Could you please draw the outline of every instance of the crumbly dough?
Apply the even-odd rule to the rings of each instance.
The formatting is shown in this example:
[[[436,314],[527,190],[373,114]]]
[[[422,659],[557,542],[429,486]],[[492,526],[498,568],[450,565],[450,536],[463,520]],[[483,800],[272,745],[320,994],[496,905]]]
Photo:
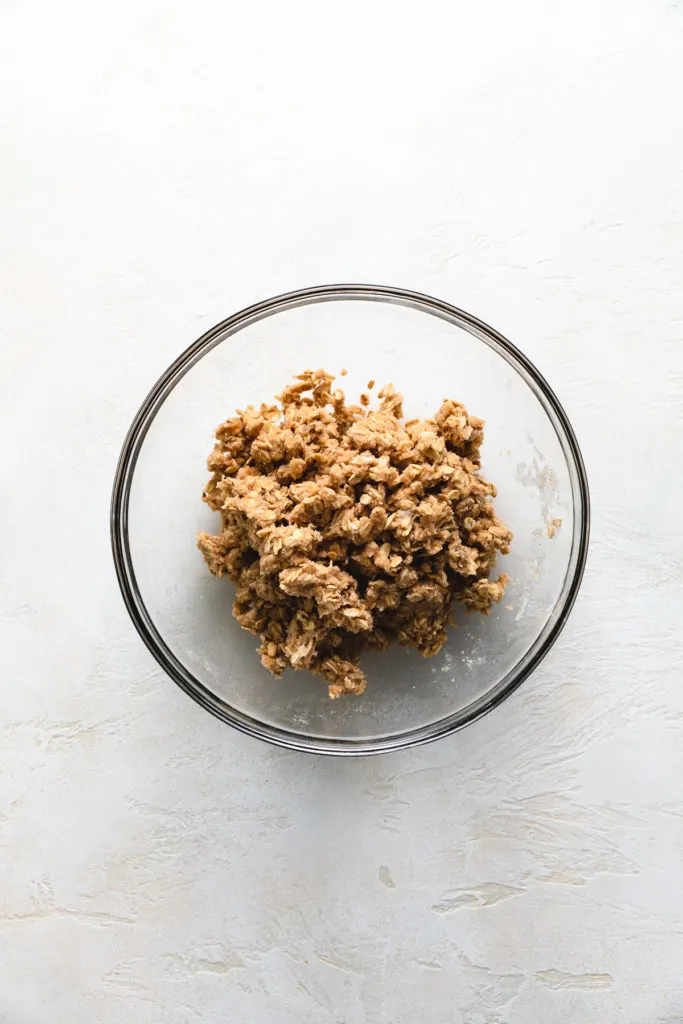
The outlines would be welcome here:
[[[261,636],[260,656],[264,666],[278,677],[287,667],[310,670],[326,679],[330,696],[363,692],[367,681],[359,663],[363,649],[385,649],[393,639],[429,658],[444,646],[453,601],[485,614],[503,595],[508,576],[491,577],[498,552],[508,553],[512,534],[494,513],[495,487],[479,474],[484,421],[469,415],[462,405],[447,398],[433,419],[402,421],[402,397],[390,384],[378,392],[379,409],[369,410],[369,395],[361,395],[361,406],[347,405],[343,391],[333,388],[334,377],[321,370],[306,370],[277,397],[279,404],[248,407],[216,429],[216,443],[207,463],[212,474],[203,499],[222,516],[222,530],[216,537],[200,532],[197,542],[212,573],[229,577],[237,586],[233,614],[242,627]]]
[[[554,538],[558,530],[562,524],[562,518],[554,518],[549,521],[547,528],[547,534],[550,539]]]

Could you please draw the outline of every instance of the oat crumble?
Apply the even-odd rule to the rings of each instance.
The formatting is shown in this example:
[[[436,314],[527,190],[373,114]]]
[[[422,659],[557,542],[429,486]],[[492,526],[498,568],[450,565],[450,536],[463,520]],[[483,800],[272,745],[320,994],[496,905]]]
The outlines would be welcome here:
[[[549,539],[553,539],[558,531],[562,524],[562,518],[554,518],[549,521],[547,528],[547,535]]]
[[[237,586],[233,612],[241,627],[260,635],[262,664],[277,677],[287,668],[310,670],[326,679],[330,696],[363,692],[367,681],[359,663],[364,649],[384,650],[393,639],[429,658],[443,648],[454,600],[485,614],[502,598],[508,576],[491,577],[498,553],[507,553],[513,535],[494,513],[495,487],[479,475],[484,423],[455,401],[445,400],[433,419],[402,421],[402,397],[390,384],[378,392],[379,408],[370,410],[370,395],[361,395],[361,405],[347,405],[343,391],[333,388],[334,377],[322,370],[306,370],[276,398],[279,404],[246,407],[216,429],[216,443],[207,463],[212,475],[203,498],[223,519],[219,535],[199,534],[198,544],[212,573],[227,576]]]

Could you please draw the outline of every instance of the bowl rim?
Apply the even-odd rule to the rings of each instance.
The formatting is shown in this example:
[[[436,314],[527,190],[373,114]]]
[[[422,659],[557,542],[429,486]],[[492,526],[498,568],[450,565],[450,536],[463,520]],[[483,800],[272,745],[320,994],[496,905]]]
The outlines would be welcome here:
[[[483,717],[509,697],[537,667],[555,643],[565,625],[577,597],[586,564],[590,531],[590,497],[587,475],[576,436],[561,403],[537,368],[513,343],[489,325],[456,306],[423,293],[392,286],[361,284],[333,284],[313,286],[281,294],[244,308],[210,328],[178,356],[152,387],[133,419],[122,446],[114,478],[110,510],[110,531],[114,565],[123,599],[134,626],[154,658],[175,683],[207,711],[242,732],[285,748],[308,752],[348,756],[384,753],[420,745],[454,733]],[[188,671],[163,640],[147,610],[138,587],[130,549],[128,531],[131,486],[141,447],[155,416],[172,390],[192,367],[215,346],[251,324],[284,311],[320,302],[348,300],[383,302],[413,308],[449,322],[475,336],[499,353],[520,374],[540,401],[553,426],[565,456],[570,475],[574,516],[572,544],[561,594],[548,620],[524,655],[496,686],[496,690],[473,701],[466,709],[435,722],[386,737],[357,740],[315,737],[273,726],[229,706]]]

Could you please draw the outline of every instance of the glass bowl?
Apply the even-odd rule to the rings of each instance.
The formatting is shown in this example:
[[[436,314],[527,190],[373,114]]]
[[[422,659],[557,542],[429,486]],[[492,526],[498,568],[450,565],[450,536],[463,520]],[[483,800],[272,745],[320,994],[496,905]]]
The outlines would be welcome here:
[[[530,361],[503,336],[471,315],[443,301],[399,288],[363,285],[336,285],[309,288],[270,299],[234,314],[205,333],[169,367],[146,397],[127,435],[116,471],[111,508],[112,553],[125,603],[141,637],[167,674],[204,708],[241,731],[292,749],[343,755],[371,754],[417,745],[449,734],[476,720],[506,699],[542,660],[562,630],[578,592],[586,558],[589,533],[589,493],[582,457],[568,419],[552,390]],[[434,415],[445,396],[463,402],[470,413],[486,419],[482,474],[497,485],[496,513],[515,531],[511,551],[496,564],[512,578],[503,600],[487,617],[455,609],[456,624],[443,651],[429,660],[396,645],[362,660],[369,682],[364,696],[330,700],[323,680],[301,670],[276,679],[263,668],[256,653],[258,638],[242,630],[232,617],[233,584],[210,575],[196,544],[197,531],[219,532],[219,517],[201,501],[215,428],[238,408],[270,400],[297,372],[322,367],[332,373],[349,369],[341,384],[354,402],[370,378],[395,385],[405,396],[405,418]]]

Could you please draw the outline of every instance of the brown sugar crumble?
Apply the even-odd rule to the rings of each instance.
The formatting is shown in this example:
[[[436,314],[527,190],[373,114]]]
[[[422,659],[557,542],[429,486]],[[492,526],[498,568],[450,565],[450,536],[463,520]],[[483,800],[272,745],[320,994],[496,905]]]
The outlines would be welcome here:
[[[562,518],[554,518],[549,521],[547,528],[547,532],[548,538],[553,539],[558,531],[562,524]]]
[[[370,410],[364,393],[361,406],[347,405],[343,391],[333,388],[334,377],[321,370],[307,370],[281,392],[275,405],[249,406],[219,426],[208,466],[212,474],[203,498],[222,517],[220,534],[199,533],[198,544],[212,573],[227,576],[237,586],[233,614],[242,627],[261,636],[261,663],[277,677],[287,668],[306,669],[325,678],[330,696],[363,692],[367,681],[359,663],[364,649],[384,650],[393,639],[429,658],[445,645],[453,601],[485,614],[502,598],[509,576],[491,577],[498,553],[507,553],[513,534],[495,515],[492,499],[497,489],[479,475],[484,423],[458,403],[446,398],[433,419],[402,421],[402,396],[389,384],[378,392],[379,408]]]

